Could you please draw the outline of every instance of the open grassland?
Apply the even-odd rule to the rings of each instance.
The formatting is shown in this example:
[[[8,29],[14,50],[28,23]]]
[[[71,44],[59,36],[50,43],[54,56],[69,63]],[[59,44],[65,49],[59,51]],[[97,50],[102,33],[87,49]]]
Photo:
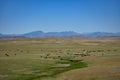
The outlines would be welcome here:
[[[22,39],[1,39],[0,42],[0,80],[120,80],[120,42],[119,38],[115,39],[113,38],[97,39],[87,39],[67,38],[53,38],[33,39],[24,39],[20,38]]]

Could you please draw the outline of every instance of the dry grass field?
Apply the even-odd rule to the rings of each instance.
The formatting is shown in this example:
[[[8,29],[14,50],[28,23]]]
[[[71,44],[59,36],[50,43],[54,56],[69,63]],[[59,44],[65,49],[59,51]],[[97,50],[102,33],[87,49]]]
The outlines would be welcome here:
[[[99,38],[89,39],[69,38],[53,38],[33,39],[29,39],[25,38],[17,39],[12,38],[10,39],[0,39],[0,80],[120,80],[120,38],[118,37],[109,37],[105,38]]]

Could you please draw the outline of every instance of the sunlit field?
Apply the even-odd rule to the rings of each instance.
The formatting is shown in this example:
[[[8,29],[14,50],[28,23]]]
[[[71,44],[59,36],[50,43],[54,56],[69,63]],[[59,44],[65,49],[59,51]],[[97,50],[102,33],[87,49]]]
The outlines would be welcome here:
[[[89,39],[69,38],[51,38],[35,39],[19,38],[21,39],[16,38],[6,39],[0,39],[0,80],[120,80],[120,39],[115,37],[110,37],[108,38],[103,38],[97,39],[99,38]]]

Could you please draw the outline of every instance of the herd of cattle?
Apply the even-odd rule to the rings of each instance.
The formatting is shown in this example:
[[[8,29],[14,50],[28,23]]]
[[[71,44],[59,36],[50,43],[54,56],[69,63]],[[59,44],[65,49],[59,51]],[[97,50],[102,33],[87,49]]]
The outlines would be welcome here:
[[[62,53],[66,55],[66,56],[70,56],[76,58],[74,57],[79,57],[90,56],[94,56],[92,54],[96,53],[100,53],[102,57],[103,56],[104,56],[105,53],[108,52],[106,53],[111,52],[115,52],[118,50],[116,49],[101,50],[85,50],[85,49],[81,51],[80,52],[68,50],[65,52],[61,50],[54,50],[56,51],[53,50],[50,52],[55,53],[58,55],[54,56],[50,54],[52,53],[47,53],[43,55],[40,55],[40,58],[48,59],[52,59],[50,58],[54,59],[58,59],[62,60],[66,58],[62,55],[61,56]],[[20,49],[16,50],[19,51],[21,53],[30,53],[30,51],[26,50],[28,51],[22,50],[18,50]],[[10,56],[12,55],[8,53],[10,52],[6,53],[5,52],[5,56],[9,57]],[[44,52],[42,49],[39,51],[43,52],[42,51]],[[15,53],[14,55],[16,56],[18,54]],[[2,51],[1,49],[0,51]],[[59,54],[57,54],[58,52]]]

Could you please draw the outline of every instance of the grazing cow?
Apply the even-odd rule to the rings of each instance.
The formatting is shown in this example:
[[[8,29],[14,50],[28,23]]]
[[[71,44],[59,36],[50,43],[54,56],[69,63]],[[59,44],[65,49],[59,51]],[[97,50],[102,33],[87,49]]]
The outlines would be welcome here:
[[[117,51],[115,48],[113,51]]]
[[[83,60],[68,60],[72,62],[78,62]]]
[[[85,51],[84,49],[83,51]]]
[[[61,56],[58,56],[59,59]]]
[[[23,50],[20,51],[23,52]]]
[[[8,56],[10,55],[6,54],[4,55]]]
[[[45,56],[44,59],[47,59],[49,57]]]
[[[49,54],[45,55],[47,56],[51,55]]]
[[[106,51],[110,51],[112,50],[108,50]]]

